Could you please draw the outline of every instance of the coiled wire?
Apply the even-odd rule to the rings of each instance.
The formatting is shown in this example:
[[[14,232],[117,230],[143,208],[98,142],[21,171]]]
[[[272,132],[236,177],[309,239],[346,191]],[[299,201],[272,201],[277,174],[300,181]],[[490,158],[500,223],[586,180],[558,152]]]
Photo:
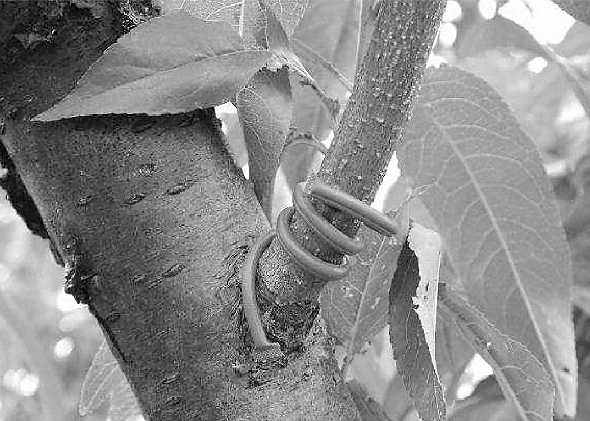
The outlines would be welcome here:
[[[296,184],[293,193],[293,206],[284,209],[278,216],[276,233],[285,250],[302,269],[311,275],[326,281],[333,281],[345,277],[350,267],[346,259],[340,264],[333,264],[316,257],[298,243],[290,231],[289,222],[296,210],[319,237],[337,251],[348,256],[357,254],[365,247],[359,238],[351,238],[339,230],[316,211],[300,184]],[[256,298],[255,284],[257,263],[264,250],[269,246],[275,236],[275,232],[270,232],[256,241],[246,259],[242,273],[241,282],[244,311],[255,348],[279,347],[276,343],[268,341],[261,320]],[[385,236],[393,236],[397,231],[396,224],[392,219],[352,196],[320,182],[315,182],[309,195],[332,207],[347,213],[362,222],[368,227]]]

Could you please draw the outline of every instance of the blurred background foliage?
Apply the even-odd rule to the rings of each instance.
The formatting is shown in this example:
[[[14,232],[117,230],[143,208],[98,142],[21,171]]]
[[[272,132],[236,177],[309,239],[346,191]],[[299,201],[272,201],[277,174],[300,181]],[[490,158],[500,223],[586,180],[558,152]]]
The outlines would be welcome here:
[[[32,235],[2,194],[0,205],[0,419],[13,421],[42,420],[72,420],[79,419],[77,412],[78,399],[84,375],[101,340],[101,334],[97,325],[85,307],[77,305],[73,298],[63,292],[63,269],[54,262],[46,241]],[[105,420],[105,415],[97,416],[88,420]]]
[[[590,27],[576,22],[548,0],[450,0],[430,64],[450,63],[472,72],[489,82],[511,107],[523,128],[537,144],[548,174],[552,179],[566,226],[573,256],[575,281],[574,310],[580,371],[579,421],[590,420],[590,232],[584,218],[590,211],[590,154]],[[46,241],[33,237],[2,195],[0,207],[0,421],[55,420],[78,420],[78,402],[83,378],[102,339],[98,327],[86,309],[63,292],[63,269],[54,263]],[[457,421],[478,419],[513,420],[515,416],[503,399],[489,369],[481,359],[457,353],[455,348],[454,355],[440,356],[440,360],[454,368],[443,375],[450,403],[456,399],[450,419]],[[351,374],[366,387],[372,397],[383,405],[392,420],[416,420],[416,415],[391,364],[391,349],[385,333],[379,336],[367,351],[354,360]],[[225,118],[228,136],[240,164],[244,164],[248,157],[232,139],[240,137],[239,128],[231,118]],[[393,167],[377,199],[380,204],[386,203],[388,189],[395,182],[396,172]],[[107,403],[86,420],[103,420],[108,418]],[[582,209],[582,223],[571,219],[576,210]],[[439,331],[440,340],[453,332]]]

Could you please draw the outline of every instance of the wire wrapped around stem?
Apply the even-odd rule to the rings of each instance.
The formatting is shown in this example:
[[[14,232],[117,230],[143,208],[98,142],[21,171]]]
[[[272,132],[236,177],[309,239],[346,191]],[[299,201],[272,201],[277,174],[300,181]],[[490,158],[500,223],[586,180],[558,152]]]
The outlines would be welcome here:
[[[397,231],[395,222],[382,213],[350,195],[322,183],[316,182],[307,196],[300,184],[296,185],[293,192],[293,206],[285,209],[278,216],[276,235],[286,251],[302,269],[311,275],[326,281],[332,281],[344,278],[350,269],[346,259],[340,264],[329,263],[313,255],[296,241],[290,230],[289,223],[291,218],[296,210],[318,236],[337,251],[348,256],[357,254],[364,246],[359,238],[351,238],[339,230],[316,211],[309,199],[310,195],[332,207],[347,213],[364,223],[368,227],[385,236],[394,236]],[[256,241],[251,250],[244,265],[241,278],[242,288],[243,308],[255,348],[279,347],[277,343],[271,342],[267,339],[261,319],[257,303],[255,285],[258,260],[275,236],[275,232],[270,232]]]

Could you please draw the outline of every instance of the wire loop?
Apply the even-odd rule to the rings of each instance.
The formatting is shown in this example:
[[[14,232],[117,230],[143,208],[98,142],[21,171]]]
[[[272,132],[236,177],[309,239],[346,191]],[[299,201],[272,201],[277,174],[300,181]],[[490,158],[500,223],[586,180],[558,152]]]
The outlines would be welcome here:
[[[315,182],[309,195],[305,194],[300,184],[296,185],[293,192],[293,206],[282,210],[278,217],[276,235],[286,251],[305,272],[325,281],[333,281],[345,277],[349,269],[347,256],[354,255],[361,251],[364,246],[359,238],[352,238],[340,231],[315,210],[308,197],[311,196],[332,207],[347,213],[362,222],[368,227],[385,236],[396,235],[397,229],[395,222],[387,216],[352,196],[320,182]],[[270,232],[258,240],[252,248],[245,262],[241,278],[244,311],[255,348],[277,347],[278,344],[268,341],[261,321],[255,293],[256,270],[259,258],[274,238],[275,233]],[[338,265],[327,262],[315,256],[297,242],[290,231],[289,223],[296,210],[316,234],[336,251],[345,255],[343,263]]]

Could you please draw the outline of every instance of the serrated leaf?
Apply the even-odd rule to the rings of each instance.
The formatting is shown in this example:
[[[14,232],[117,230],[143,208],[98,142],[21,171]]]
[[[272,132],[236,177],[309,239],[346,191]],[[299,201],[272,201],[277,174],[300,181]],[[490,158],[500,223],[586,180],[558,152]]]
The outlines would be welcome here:
[[[447,67],[427,72],[413,116],[405,135],[406,143],[398,153],[402,174],[415,178],[415,187],[423,189],[420,197],[437,224],[454,270],[465,289],[470,302],[479,310],[503,333],[523,343],[545,366],[557,388],[556,413],[571,415],[575,412],[577,372],[571,316],[571,268],[569,252],[552,192],[534,145],[521,130],[505,104],[485,82],[466,72]]]
[[[278,20],[272,9],[266,5],[265,0],[258,0],[260,8],[259,12],[265,22],[264,40],[257,40],[258,44],[270,50],[273,54],[272,59],[267,63],[267,68],[271,70],[275,70],[285,66],[297,74],[303,79],[299,84],[311,86],[314,92],[319,98],[326,108],[331,111],[330,114],[334,120],[337,116],[339,111],[339,105],[337,101],[328,97],[307,70],[296,53],[292,50],[290,41],[281,24]]]
[[[320,305],[322,316],[327,323],[330,333],[338,339],[344,346],[346,350],[346,356],[349,361],[369,341],[387,325],[388,319],[388,294],[401,247],[395,238],[383,238],[378,234],[364,226],[359,230],[359,235],[363,240],[365,247],[359,254],[350,258],[351,269],[349,273],[343,280],[329,283],[323,290],[320,297]]]
[[[554,0],[555,3],[561,8],[576,19],[589,25],[590,25],[590,3],[586,0]]]
[[[271,25],[272,29],[271,34],[267,33],[268,23],[267,19],[263,19],[266,13],[261,9],[267,8],[278,22],[282,33],[283,31],[287,39],[290,39],[295,29],[299,23],[307,8],[308,0],[264,0],[263,5],[260,4],[260,0],[244,0],[241,33],[246,46],[253,47],[260,44],[260,34],[265,34],[272,39],[278,35],[277,30],[277,25]]]
[[[292,70],[296,72],[310,83],[316,84],[312,77],[305,68],[298,57],[291,48],[289,39],[284,29],[272,9],[266,5],[265,0],[258,0],[261,12],[264,16],[266,21],[265,28],[265,46],[273,53],[275,61],[274,67],[279,68],[286,64]],[[271,65],[268,67],[272,69]]]
[[[440,261],[441,263],[441,243],[440,236],[435,232],[424,227],[415,222],[409,232],[408,242],[418,259],[419,269],[419,281],[413,299],[413,307],[419,318],[435,369],[436,369],[435,350],[436,314]]]
[[[279,20],[287,35],[290,38],[299,24],[308,6],[309,0],[265,0],[266,4],[272,9]]]
[[[228,102],[235,94],[269,59],[270,53],[263,51],[244,50],[239,36],[225,23],[204,21],[180,12],[156,18],[138,26],[109,47],[98,61],[93,64],[80,80],[72,93],[50,109],[33,119],[39,121],[48,121],[87,115],[115,113],[143,113],[151,115],[186,112],[199,108],[205,108]]]
[[[271,219],[272,211],[271,207],[274,182],[281,155],[291,123],[292,113],[292,101],[291,88],[287,69],[283,68],[275,72],[264,69],[256,74],[244,89],[238,93],[236,101],[239,119],[243,128],[245,141],[248,149],[250,178],[254,184],[255,193],[268,219]]]
[[[452,321],[470,344],[492,367],[504,394],[514,405],[521,418],[527,421],[551,421],[553,417],[554,387],[543,365],[524,345],[508,336],[503,334],[479,311],[448,289],[441,289],[439,300],[441,314],[450,322]]]
[[[162,14],[168,14],[180,10],[206,21],[219,22],[227,22],[237,33],[239,30],[240,21],[242,10],[242,0],[157,0],[161,5]]]
[[[248,47],[253,48],[257,45],[256,34],[264,32],[265,22],[258,19],[260,9],[257,0],[182,0],[162,0],[164,13],[179,8],[192,15],[207,21],[222,21],[231,25],[235,31],[240,33]],[[283,27],[288,37],[292,35],[306,9],[308,0],[266,0],[266,4],[271,8]]]
[[[391,287],[389,296],[390,338],[398,371],[402,376],[407,391],[412,399],[421,419],[425,421],[446,419],[446,408],[444,392],[438,376],[420,320],[415,310],[413,301],[420,281],[419,266],[418,259],[407,242],[401,251],[396,272]]]
[[[94,357],[90,367],[83,382],[79,405],[79,412],[80,416],[85,416],[94,412],[106,401],[110,402],[110,407],[109,414],[113,421],[124,421],[129,417],[135,415],[141,415],[141,411],[138,405],[134,395],[126,379],[117,362],[110,351],[105,341],[103,341]]]

